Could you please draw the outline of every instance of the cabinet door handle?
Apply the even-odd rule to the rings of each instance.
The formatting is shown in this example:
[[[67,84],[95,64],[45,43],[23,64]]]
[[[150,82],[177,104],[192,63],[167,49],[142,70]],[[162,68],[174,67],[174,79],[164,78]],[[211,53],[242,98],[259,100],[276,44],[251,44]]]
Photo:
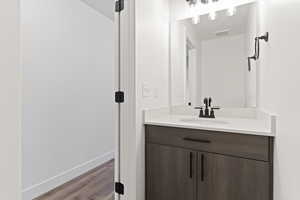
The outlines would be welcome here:
[[[193,178],[193,154],[194,153],[190,152],[189,159],[189,177],[192,178]]]
[[[190,138],[186,137],[184,138],[183,139],[183,140],[188,141],[196,142],[203,143],[207,143],[208,144],[212,142],[208,140],[198,139]]]
[[[203,154],[201,154],[201,181],[204,181],[204,162],[205,158]]]

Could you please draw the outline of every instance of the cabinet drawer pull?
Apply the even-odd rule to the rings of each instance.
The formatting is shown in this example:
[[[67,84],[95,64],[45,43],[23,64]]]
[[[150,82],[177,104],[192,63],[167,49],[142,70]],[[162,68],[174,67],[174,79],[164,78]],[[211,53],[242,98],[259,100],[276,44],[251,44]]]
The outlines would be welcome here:
[[[203,183],[204,179],[204,156],[202,153],[201,158],[201,180]]]
[[[190,163],[189,161],[189,177],[192,178],[193,178],[193,154],[194,153],[190,152],[189,159]]]
[[[183,140],[188,141],[201,143],[205,143],[208,144],[212,142],[208,140],[198,139],[191,138],[185,137],[187,138],[183,138]]]

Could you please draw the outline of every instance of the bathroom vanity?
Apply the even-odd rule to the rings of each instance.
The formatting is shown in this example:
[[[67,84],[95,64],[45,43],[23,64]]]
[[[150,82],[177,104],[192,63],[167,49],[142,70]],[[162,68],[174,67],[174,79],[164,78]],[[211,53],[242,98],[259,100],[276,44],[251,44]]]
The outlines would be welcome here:
[[[229,14],[227,9],[219,10],[217,19],[212,19],[209,13],[186,18],[182,17],[173,17],[170,23],[170,63],[169,76],[170,80],[169,95],[169,108],[159,110],[146,111],[144,117],[146,149],[146,200],[273,200],[273,150],[275,134],[275,117],[263,112],[257,108],[257,102],[260,98],[257,94],[257,73],[258,67],[262,67],[255,62],[259,57],[259,41],[268,42],[267,34],[257,32],[257,4],[253,2],[238,6],[235,14]],[[152,95],[147,95],[147,86],[142,97],[150,99]],[[152,98],[158,101],[157,95],[153,92]],[[188,1],[193,4],[198,1]],[[170,12],[176,13],[176,9]]]
[[[223,124],[224,125],[213,124],[213,118],[211,124],[207,124],[203,123],[195,124],[179,121],[175,122],[175,115],[169,115],[169,117],[153,117],[146,117],[145,121],[146,153],[146,199],[149,200],[273,200],[273,154],[274,136],[266,130],[261,129],[256,132],[247,132],[247,127],[243,130],[239,128],[240,132],[232,126],[231,132],[229,125]],[[253,121],[249,119],[240,119],[246,121]],[[253,120],[259,122],[262,120]]]

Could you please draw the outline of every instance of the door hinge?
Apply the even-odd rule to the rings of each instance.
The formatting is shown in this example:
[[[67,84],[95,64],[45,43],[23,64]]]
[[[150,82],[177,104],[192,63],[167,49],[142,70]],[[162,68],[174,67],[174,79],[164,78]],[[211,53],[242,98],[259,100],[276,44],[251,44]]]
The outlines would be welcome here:
[[[124,195],[124,184],[120,183],[121,182],[116,182],[115,185],[115,191],[117,194]]]
[[[115,11],[117,12],[121,12],[124,8],[124,0],[119,0],[115,2]]]
[[[115,102],[118,103],[124,103],[124,92],[120,91],[116,91],[118,92],[115,92]]]

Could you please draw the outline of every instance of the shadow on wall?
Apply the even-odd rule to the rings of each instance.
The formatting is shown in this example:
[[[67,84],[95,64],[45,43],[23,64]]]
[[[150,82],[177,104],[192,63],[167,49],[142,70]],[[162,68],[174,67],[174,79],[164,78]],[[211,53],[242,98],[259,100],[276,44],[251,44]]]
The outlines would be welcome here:
[[[112,20],[114,20],[114,0],[104,0],[106,1],[98,0],[80,0],[85,3],[90,7],[94,9],[98,12],[99,12]]]

